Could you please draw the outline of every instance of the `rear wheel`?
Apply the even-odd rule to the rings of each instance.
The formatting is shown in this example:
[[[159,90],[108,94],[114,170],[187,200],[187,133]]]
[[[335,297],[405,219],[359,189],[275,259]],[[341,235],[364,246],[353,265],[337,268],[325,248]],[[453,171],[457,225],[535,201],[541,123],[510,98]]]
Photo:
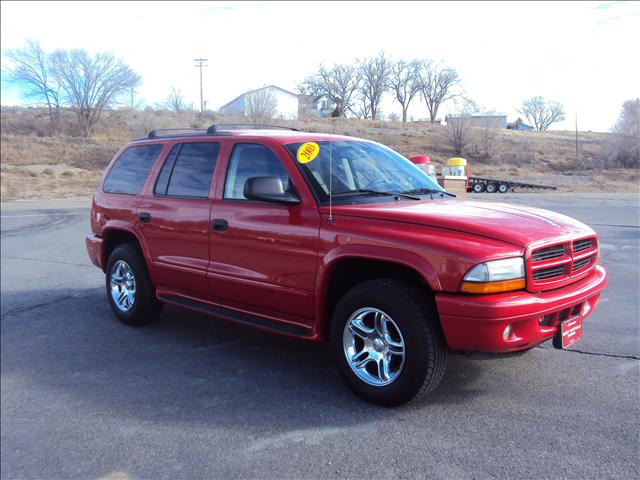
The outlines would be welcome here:
[[[498,192],[503,194],[508,192],[509,188],[509,185],[505,183],[501,183],[498,187]]]
[[[138,326],[150,323],[158,317],[163,305],[157,299],[155,295],[155,288],[149,277],[144,260],[138,248],[133,244],[121,244],[114,249],[109,258],[106,271],[106,288],[109,301],[116,316],[125,324]]]
[[[480,183],[474,183],[472,189],[474,193],[480,193],[484,192],[485,188],[484,184]]]
[[[398,406],[436,388],[444,374],[447,356],[446,345],[435,314],[435,308],[430,301],[425,300],[426,295],[424,291],[409,283],[393,279],[379,279],[365,282],[357,285],[347,292],[337,305],[332,318],[332,338],[335,360],[339,370],[348,385],[357,395],[370,402],[386,406]]]
[[[486,187],[486,192],[489,193],[495,193],[497,190],[497,185],[494,183],[488,183]]]

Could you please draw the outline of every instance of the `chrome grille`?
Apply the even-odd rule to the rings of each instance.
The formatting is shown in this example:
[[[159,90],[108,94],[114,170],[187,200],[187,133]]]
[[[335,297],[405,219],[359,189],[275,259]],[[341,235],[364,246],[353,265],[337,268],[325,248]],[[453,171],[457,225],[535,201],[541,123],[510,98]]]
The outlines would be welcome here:
[[[573,271],[576,271],[586,266],[591,263],[592,257],[588,257],[581,260],[575,261],[573,265]]]
[[[558,266],[537,270],[533,272],[533,279],[537,281],[543,280],[547,280],[562,276],[565,274],[565,265]]]
[[[562,244],[549,247],[542,248],[537,250],[533,252],[532,257],[533,261],[537,262],[561,257],[565,255],[565,246]]]
[[[578,240],[573,242],[573,247],[574,253],[578,253],[589,249],[593,247],[593,239],[584,239],[582,240]]]

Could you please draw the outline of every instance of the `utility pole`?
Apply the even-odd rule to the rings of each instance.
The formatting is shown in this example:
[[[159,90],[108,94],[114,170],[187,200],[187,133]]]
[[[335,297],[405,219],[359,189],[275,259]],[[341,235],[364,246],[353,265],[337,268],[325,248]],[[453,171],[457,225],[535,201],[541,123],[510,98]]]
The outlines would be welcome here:
[[[577,116],[577,112],[576,110],[575,117],[575,153],[576,157],[575,162],[577,167],[579,160],[578,138],[578,129]]]
[[[198,58],[193,61],[197,62],[198,63],[194,66],[199,68],[200,70],[200,109],[202,113],[204,111],[203,90],[202,75],[202,71],[203,67],[208,67],[205,63],[208,59],[202,58]]]

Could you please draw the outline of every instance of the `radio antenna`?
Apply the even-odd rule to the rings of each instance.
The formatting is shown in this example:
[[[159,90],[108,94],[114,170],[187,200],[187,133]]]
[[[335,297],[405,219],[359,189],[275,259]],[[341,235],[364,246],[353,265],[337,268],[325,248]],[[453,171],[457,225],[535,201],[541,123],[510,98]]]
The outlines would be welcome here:
[[[329,213],[328,224],[331,225],[335,222],[333,221],[332,208],[332,135],[330,132],[329,137],[329,174],[330,172],[329,181]],[[333,121],[332,123],[332,130],[333,128]]]

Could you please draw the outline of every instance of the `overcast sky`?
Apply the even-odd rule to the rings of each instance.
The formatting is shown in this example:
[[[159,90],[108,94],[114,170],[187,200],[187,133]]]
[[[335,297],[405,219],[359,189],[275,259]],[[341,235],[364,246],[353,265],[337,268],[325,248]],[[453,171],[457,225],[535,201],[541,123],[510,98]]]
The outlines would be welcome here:
[[[84,48],[92,53],[108,51],[122,58],[144,79],[136,98],[150,106],[165,99],[172,85],[183,90],[187,101],[199,107],[199,78],[194,58],[207,57],[209,66],[204,70],[204,97],[210,107],[217,108],[247,90],[271,84],[295,91],[296,83],[315,72],[320,62],[329,65],[378,54],[381,49],[394,59],[434,58],[458,70],[468,96],[486,108],[517,116],[516,109],[523,99],[537,94],[564,104],[568,119],[553,128],[573,129],[576,110],[580,130],[607,131],[613,126],[624,100],[640,96],[640,65],[638,49],[640,42],[640,2],[494,2],[405,2],[31,2],[1,1],[1,49],[21,47],[26,38],[38,39],[46,50]],[[21,104],[19,93],[8,87],[3,74],[1,105]],[[417,119],[427,116],[423,103],[417,101],[408,114]],[[400,109],[388,99],[383,108],[385,115]],[[438,115],[444,117],[447,107]]]

